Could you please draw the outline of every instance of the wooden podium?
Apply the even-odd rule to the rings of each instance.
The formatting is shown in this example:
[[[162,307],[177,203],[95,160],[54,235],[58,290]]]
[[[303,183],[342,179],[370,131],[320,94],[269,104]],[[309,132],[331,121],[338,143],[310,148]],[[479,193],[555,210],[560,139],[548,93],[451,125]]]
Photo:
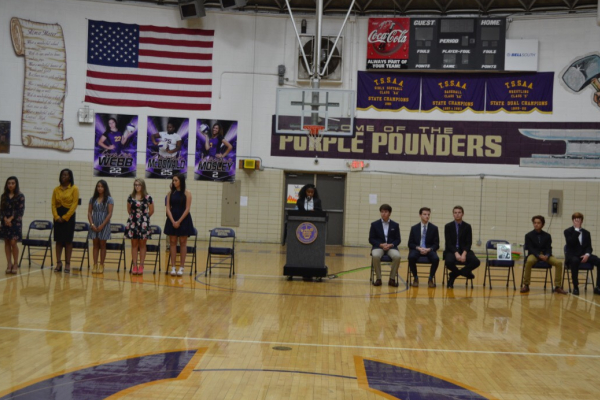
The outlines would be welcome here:
[[[327,267],[325,264],[325,249],[327,234],[327,226],[328,216],[326,212],[322,211],[303,211],[291,210],[287,212],[287,254],[283,274],[290,277],[299,276],[306,278],[316,277],[321,278],[327,276]]]

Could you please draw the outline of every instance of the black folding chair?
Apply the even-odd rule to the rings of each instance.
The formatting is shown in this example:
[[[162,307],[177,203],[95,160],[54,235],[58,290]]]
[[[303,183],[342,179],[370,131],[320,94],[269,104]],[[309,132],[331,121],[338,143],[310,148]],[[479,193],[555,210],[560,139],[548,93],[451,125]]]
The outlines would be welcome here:
[[[505,240],[488,240],[486,243],[486,266],[485,268],[483,286],[485,287],[487,276],[490,289],[492,289],[492,281],[506,281],[506,286],[508,289],[511,275],[512,272],[513,287],[516,291],[516,283],[514,275],[514,260],[512,260],[512,254],[510,260],[503,260],[497,259],[497,244],[511,244]],[[495,271],[502,270],[502,275],[498,274],[492,277],[492,269],[497,270]],[[504,272],[506,272],[506,278],[504,278]]]
[[[189,262],[190,270],[190,276],[192,276],[192,272],[197,273],[197,259],[196,255],[197,241],[197,230],[198,229],[194,228],[193,241],[193,246],[187,245],[186,244],[187,254],[191,256],[191,261]],[[167,257],[166,274],[169,275],[170,260],[171,262],[170,255],[170,243],[167,247],[167,254],[169,254],[169,257]],[[180,253],[181,246],[177,244],[176,253],[176,257],[178,257]],[[187,260],[190,260],[190,257],[187,256],[186,265],[179,267],[186,267],[188,262]],[[191,235],[188,239],[188,243],[189,245]]]
[[[585,272],[585,280],[584,291],[587,291],[587,286],[590,279],[591,278],[592,287],[595,287],[595,284],[593,274],[594,265],[588,262],[584,263],[580,263],[578,273]],[[564,281],[565,274],[567,274],[567,278],[569,287],[569,292],[571,292],[571,268],[568,262],[567,257],[566,250],[567,246],[565,244],[564,249],[565,259],[563,273],[563,283]],[[567,273],[568,269],[569,273]]]
[[[30,268],[32,257],[42,260],[41,268],[44,267],[47,254],[50,253],[51,261],[51,266],[53,263],[53,256],[51,247],[52,243],[51,239],[53,228],[53,224],[51,221],[43,220],[35,220],[30,223],[26,238],[22,240],[22,245],[23,247],[21,257],[19,261],[19,269],[21,265],[26,248],[27,250],[29,266]],[[31,255],[31,247],[42,248],[44,249],[44,256]],[[32,238],[31,233],[32,230],[41,232],[45,235],[40,239]],[[44,231],[48,232],[47,239]]]
[[[107,253],[105,261],[117,261],[118,265],[117,272],[121,271],[120,270],[121,260],[123,260],[124,269],[125,273],[127,271],[126,264],[125,244],[125,240],[124,236],[126,228],[124,224],[114,224],[110,223],[111,233],[111,238],[106,244]],[[113,237],[116,235],[118,237]]]
[[[89,251],[89,242],[88,237],[90,228],[88,223],[84,222],[75,222],[75,237],[73,243],[73,249],[82,250],[80,266],[79,270],[82,271],[83,263],[87,255],[87,265],[89,270],[90,266]],[[82,234],[82,233],[85,233],[85,239]],[[73,262],[73,255],[72,260]]]
[[[218,227],[209,231],[210,233],[209,243],[205,276],[210,273],[211,273],[213,268],[224,268],[229,269],[229,277],[231,278],[232,274],[235,275],[235,266],[234,262],[235,250],[235,232],[232,228]],[[220,261],[214,267],[212,257],[216,257]],[[222,261],[226,261],[229,260],[229,265],[221,265]],[[217,247],[216,245],[230,245],[226,247]],[[212,244],[214,239],[215,245]]]
[[[532,275],[530,283],[534,283],[535,282],[539,283],[544,282],[544,291],[547,286],[548,277],[550,280],[551,288],[554,288],[553,280],[551,272],[552,265],[543,261],[539,260],[532,266]],[[527,248],[524,244],[524,253],[522,274],[521,285],[522,288],[524,278],[525,266],[529,253]],[[533,276],[534,272],[544,272],[544,280],[541,279],[537,273],[538,277]]]
[[[157,225],[151,225],[150,229],[152,237],[152,243],[146,243],[146,251],[147,255],[150,254],[154,254],[155,258],[154,259],[154,267],[153,274],[155,274],[157,265],[158,265],[158,270],[160,274],[161,268],[161,248],[162,232],[161,228]]]

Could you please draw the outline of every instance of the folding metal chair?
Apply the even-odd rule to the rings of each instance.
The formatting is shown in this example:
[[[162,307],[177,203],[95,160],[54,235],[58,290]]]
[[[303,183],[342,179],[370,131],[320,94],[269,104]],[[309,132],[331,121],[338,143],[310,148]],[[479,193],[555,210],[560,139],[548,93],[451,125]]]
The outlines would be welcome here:
[[[73,240],[73,249],[82,250],[80,266],[79,270],[82,271],[84,259],[85,259],[87,255],[87,265],[89,270],[90,266],[89,253],[89,242],[88,237],[90,228],[88,223],[84,222],[75,222],[75,239],[83,239],[83,235],[81,233],[85,233],[85,240]],[[73,256],[72,259],[73,262]]]
[[[553,280],[551,272],[552,265],[543,261],[539,260],[532,266],[532,277],[530,283],[539,282],[539,283],[544,282],[544,291],[547,286],[548,277],[550,278],[551,288],[554,288]],[[522,287],[523,283],[525,268],[526,261],[528,257],[529,252],[526,246],[524,244],[524,255],[523,262],[522,277],[520,286]],[[539,278],[534,278],[533,273],[542,272],[546,273],[543,281]]]
[[[591,276],[592,287],[595,287],[595,284],[593,274],[594,265],[588,262],[579,264],[579,273],[585,272],[585,280],[584,291],[587,291],[587,286]],[[563,283],[564,281],[565,274],[567,274],[567,278],[569,287],[569,292],[571,292],[571,272],[570,274],[571,269],[569,263],[568,265],[566,250],[567,246],[565,245],[563,250],[564,250],[565,259],[563,273]],[[568,269],[569,273],[567,273]]]
[[[51,239],[53,228],[53,224],[51,221],[43,220],[35,220],[30,223],[26,238],[22,240],[22,244],[23,248],[19,262],[19,269],[21,265],[26,248],[27,249],[29,268],[31,267],[31,262],[32,258],[31,251],[31,247],[44,248],[44,256],[39,256],[34,255],[32,256],[42,260],[41,268],[44,267],[47,254],[50,253],[51,261],[51,266],[53,263],[53,256],[51,246],[52,242]],[[48,231],[48,235],[46,239],[45,232],[42,239],[35,239],[30,236],[32,230],[41,232]]]
[[[197,230],[198,229],[194,228],[193,241],[193,246],[187,245],[186,244],[187,254],[191,255],[191,260],[189,265],[190,267],[190,277],[193,273],[197,273],[197,259],[196,255],[197,243]],[[167,245],[167,255],[169,255],[167,258],[166,274],[169,274],[170,260],[170,245]],[[177,245],[176,252],[176,256],[179,256],[180,252],[180,245]],[[189,245],[191,235],[188,239],[188,243]],[[186,265],[182,267],[187,266],[187,259],[186,261]],[[187,257],[188,261],[190,258]]]
[[[120,270],[121,260],[123,260],[124,270],[127,271],[126,265],[125,242],[124,236],[126,228],[124,224],[110,224],[111,232],[111,236],[117,235],[121,237],[112,237],[110,241],[107,241],[106,246],[107,252],[106,261],[117,261],[118,265],[117,272],[121,271]],[[116,258],[116,254],[118,254],[118,259]]]
[[[234,262],[235,250],[235,231],[230,228],[218,227],[209,231],[210,233],[209,243],[205,276],[212,272],[212,268],[225,268],[229,269],[229,277],[231,278],[232,274],[235,275],[235,266]],[[212,266],[212,257],[216,257],[220,260],[217,264],[217,266]],[[222,245],[231,244],[227,247],[221,247],[213,246],[213,239],[216,244]],[[229,259],[229,266],[221,266],[221,262]]]
[[[161,228],[157,225],[151,225],[150,230],[152,237],[152,243],[146,243],[146,254],[155,254],[153,274],[155,275],[157,264],[159,269],[159,274],[161,271],[161,248],[162,232]],[[158,236],[158,239],[155,237]],[[130,268],[131,271],[131,265]]]
[[[485,287],[487,276],[490,289],[492,289],[492,281],[506,281],[506,286],[508,289],[511,274],[512,272],[513,287],[516,291],[516,283],[514,275],[514,260],[501,260],[497,259],[497,244],[511,244],[505,240],[488,240],[486,243],[486,262],[483,285]],[[503,274],[492,277],[492,269],[499,270],[503,270],[507,272],[506,280],[505,278]]]

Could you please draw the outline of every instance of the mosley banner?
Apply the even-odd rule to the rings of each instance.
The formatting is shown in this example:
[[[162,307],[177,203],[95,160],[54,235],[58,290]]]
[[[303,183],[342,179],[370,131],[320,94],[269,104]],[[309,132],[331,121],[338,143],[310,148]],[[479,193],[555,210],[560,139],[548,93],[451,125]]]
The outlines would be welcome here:
[[[276,135],[273,128],[271,151],[271,156],[294,157],[310,157],[347,159],[403,161],[459,163],[504,164],[528,166],[543,166],[596,167],[600,167],[599,153],[593,162],[582,162],[581,156],[578,152],[577,139],[583,134],[600,130],[600,123],[559,123],[478,121],[439,121],[417,120],[367,119],[355,119],[355,136],[351,138],[331,137],[325,136],[315,150],[309,150],[307,136]],[[562,136],[557,136],[556,132],[563,132]]]
[[[195,180],[202,180],[226,182],[231,182],[235,181],[236,168],[236,157],[238,121],[218,120],[205,120],[197,119],[196,130],[195,175]]]
[[[401,69],[406,68],[408,60],[409,48],[409,42],[410,18],[369,18],[368,24],[367,53],[367,69]]]
[[[455,74],[451,75],[447,74],[436,74],[422,76],[422,90],[421,111],[426,112],[437,110],[448,113],[457,113],[462,112],[468,109],[477,112],[483,112],[485,105],[484,101],[485,95],[485,77],[474,75]]]
[[[358,71],[357,98],[357,109],[362,110],[375,109],[379,111],[398,111],[402,110],[413,111],[419,111],[420,99],[421,76],[416,74],[373,73],[371,72]]]
[[[540,72],[542,73],[519,74],[507,74],[488,76],[487,79],[486,112],[496,112],[503,111],[511,113],[530,113],[537,110],[542,113],[552,113],[553,109],[553,94],[554,72]]]
[[[117,114],[108,114],[96,113],[95,118],[94,164],[94,176],[117,177],[135,177],[137,165],[137,148],[138,116]]]
[[[187,174],[188,145],[189,119],[183,118],[157,117],[148,117],[147,134],[146,167],[146,178],[169,178],[178,173]]]

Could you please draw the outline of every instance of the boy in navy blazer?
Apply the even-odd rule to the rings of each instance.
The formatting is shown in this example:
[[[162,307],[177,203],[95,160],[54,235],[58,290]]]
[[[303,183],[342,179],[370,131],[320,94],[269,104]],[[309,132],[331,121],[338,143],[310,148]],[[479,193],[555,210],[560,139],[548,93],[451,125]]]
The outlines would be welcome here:
[[[565,230],[564,234],[566,241],[566,255],[565,264],[569,266],[571,270],[573,283],[573,295],[579,295],[578,280],[578,276],[579,268],[581,263],[589,263],[597,267],[597,278],[600,278],[600,259],[596,256],[592,254],[591,233],[582,227],[584,215],[576,211],[572,216],[573,226]],[[600,281],[596,280],[595,294],[600,294]]]
[[[382,204],[380,208],[381,219],[375,221],[371,224],[369,236],[369,242],[372,246],[371,256],[373,265],[376,273],[376,279],[373,283],[374,286],[382,286],[381,273],[381,258],[385,253],[392,259],[389,286],[398,287],[399,283],[395,280],[397,273],[400,260],[400,254],[398,250],[398,246],[401,242],[399,224],[391,220],[390,217],[392,210],[391,206],[387,204]]]
[[[419,211],[421,222],[413,226],[411,229],[408,242],[409,252],[408,259],[409,267],[414,279],[411,286],[418,288],[419,284],[416,265],[419,258],[423,257],[427,258],[431,265],[428,283],[428,287],[432,288],[436,287],[434,279],[439,263],[439,258],[436,252],[439,248],[439,232],[437,226],[429,222],[431,210],[427,207],[422,207]]]

